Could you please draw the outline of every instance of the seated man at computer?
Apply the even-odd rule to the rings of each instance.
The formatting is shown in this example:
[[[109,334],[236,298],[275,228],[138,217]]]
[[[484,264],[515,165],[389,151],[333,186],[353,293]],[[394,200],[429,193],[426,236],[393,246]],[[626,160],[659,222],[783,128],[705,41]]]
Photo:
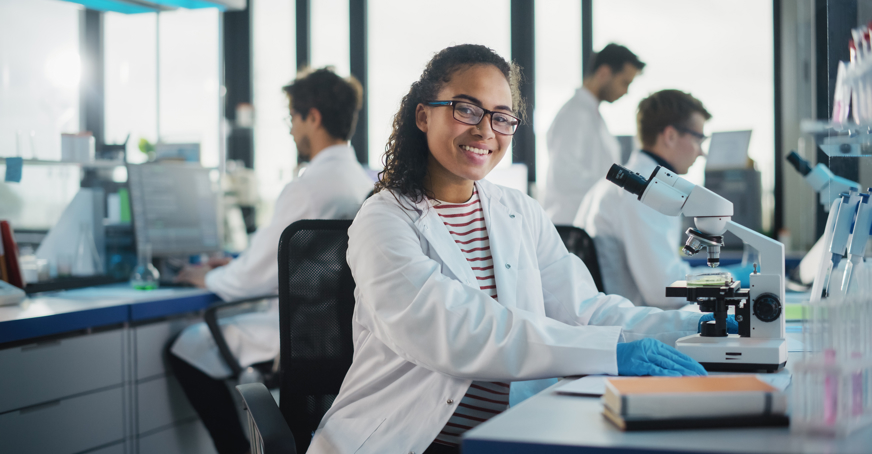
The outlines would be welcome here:
[[[602,178],[583,199],[574,223],[593,237],[606,293],[618,294],[631,300],[638,306],[653,306],[672,310],[687,303],[684,298],[666,298],[664,289],[677,280],[685,280],[686,274],[711,269],[707,267],[693,268],[679,257],[681,234],[681,218],[664,215],[642,203],[633,194]],[[639,103],[637,115],[637,131],[643,149],[634,151],[626,165],[631,170],[648,177],[658,165],[681,175],[685,174],[698,157],[702,155],[701,145],[707,139],[703,132],[705,122],[712,117],[700,101],[689,94],[678,90],[664,90],[653,94]],[[722,267],[747,284],[748,271],[741,267]]]
[[[310,162],[304,173],[284,188],[276,203],[272,221],[254,234],[249,248],[237,258],[222,266],[214,268],[209,265],[183,268],[176,279],[209,289],[226,301],[277,293],[278,285],[277,249],[281,233],[289,224],[302,219],[350,219],[354,217],[366,196],[373,190],[373,181],[357,161],[354,151],[349,144],[362,101],[362,88],[354,78],[343,79],[326,68],[299,77],[284,89],[290,100],[291,130],[299,155]],[[248,445],[237,416],[231,396],[222,380],[230,376],[230,370],[220,357],[213,339],[204,322],[187,328],[172,345],[170,359],[177,377],[210,433],[219,453],[245,453]],[[221,320],[222,330],[234,355],[243,367],[272,360],[279,354],[279,324],[276,306],[269,311],[244,314]]]

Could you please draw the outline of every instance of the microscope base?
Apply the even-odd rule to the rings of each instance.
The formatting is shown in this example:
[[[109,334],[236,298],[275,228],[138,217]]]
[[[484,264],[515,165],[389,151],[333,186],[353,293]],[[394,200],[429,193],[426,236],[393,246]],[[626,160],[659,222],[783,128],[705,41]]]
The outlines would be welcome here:
[[[726,337],[703,337],[697,334],[677,339],[676,348],[683,353],[698,361],[707,371],[730,371],[753,372],[758,371],[773,372],[781,369],[786,365],[787,357],[787,343],[785,339],[739,337],[738,335],[730,335]]]

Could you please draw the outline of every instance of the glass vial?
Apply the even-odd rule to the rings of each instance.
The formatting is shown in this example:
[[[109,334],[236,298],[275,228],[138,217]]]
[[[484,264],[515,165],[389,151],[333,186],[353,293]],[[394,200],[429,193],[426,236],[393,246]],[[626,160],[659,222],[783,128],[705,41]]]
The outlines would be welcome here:
[[[159,288],[159,272],[151,263],[151,244],[144,244],[138,251],[138,264],[131,275],[130,282],[132,288],[139,290],[153,290]]]

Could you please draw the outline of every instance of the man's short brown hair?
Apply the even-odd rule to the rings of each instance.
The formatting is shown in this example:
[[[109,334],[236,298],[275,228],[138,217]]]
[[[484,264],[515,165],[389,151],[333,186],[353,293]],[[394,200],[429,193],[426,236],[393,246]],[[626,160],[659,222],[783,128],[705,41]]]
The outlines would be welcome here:
[[[362,107],[363,97],[362,85],[352,76],[345,78],[336,75],[331,67],[314,70],[305,69],[299,73],[297,78],[283,89],[290,99],[292,109],[300,114],[303,121],[313,107],[320,112],[322,119],[322,124],[330,136],[336,139],[345,140],[350,140],[354,132],[359,111]]]
[[[708,121],[712,115],[707,111],[701,102],[688,93],[677,90],[670,89],[657,92],[642,100],[638,106],[637,117],[637,130],[642,147],[649,148],[655,145],[658,136],[668,126],[674,126],[686,127],[693,113],[698,112]]]

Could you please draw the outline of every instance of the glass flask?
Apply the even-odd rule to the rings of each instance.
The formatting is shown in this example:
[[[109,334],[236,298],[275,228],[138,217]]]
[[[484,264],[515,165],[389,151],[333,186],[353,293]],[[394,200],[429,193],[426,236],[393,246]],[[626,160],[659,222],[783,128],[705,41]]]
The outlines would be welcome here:
[[[71,271],[73,276],[90,276],[102,274],[102,261],[96,247],[92,228],[90,224],[84,222],[80,224],[78,239]]]
[[[159,288],[159,278],[160,274],[156,268],[151,264],[151,244],[144,244],[138,251],[138,264],[131,275],[130,280],[131,287],[137,290],[153,290]]]

